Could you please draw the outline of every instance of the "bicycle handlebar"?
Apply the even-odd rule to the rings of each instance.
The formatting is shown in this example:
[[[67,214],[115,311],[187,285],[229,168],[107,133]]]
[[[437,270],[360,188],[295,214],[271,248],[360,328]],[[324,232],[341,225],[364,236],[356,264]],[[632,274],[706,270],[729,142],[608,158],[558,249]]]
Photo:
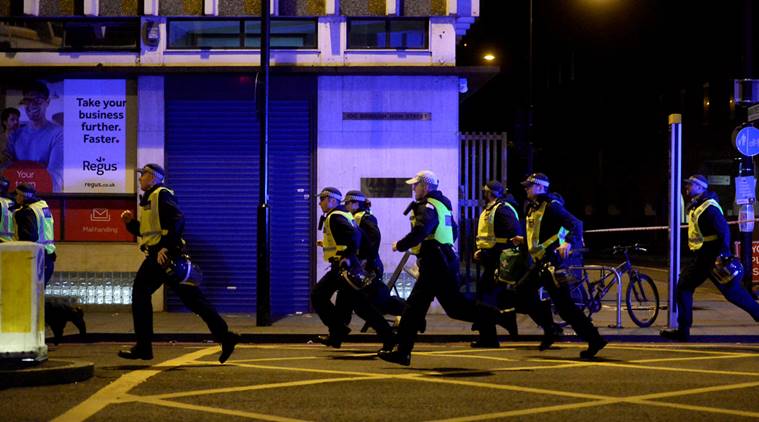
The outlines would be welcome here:
[[[647,252],[647,249],[637,243],[630,245],[617,245],[613,246],[612,250],[614,254],[618,254],[623,252],[626,253],[631,251],[636,252],[643,252],[643,253]]]

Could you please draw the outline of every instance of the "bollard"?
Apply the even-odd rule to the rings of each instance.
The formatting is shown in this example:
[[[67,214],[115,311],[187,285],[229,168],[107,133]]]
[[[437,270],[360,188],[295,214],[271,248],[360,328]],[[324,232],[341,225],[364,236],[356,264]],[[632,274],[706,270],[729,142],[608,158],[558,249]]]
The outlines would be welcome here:
[[[47,347],[45,343],[44,297],[44,249],[42,245],[31,242],[20,242],[0,242],[0,360],[42,361],[47,360]]]

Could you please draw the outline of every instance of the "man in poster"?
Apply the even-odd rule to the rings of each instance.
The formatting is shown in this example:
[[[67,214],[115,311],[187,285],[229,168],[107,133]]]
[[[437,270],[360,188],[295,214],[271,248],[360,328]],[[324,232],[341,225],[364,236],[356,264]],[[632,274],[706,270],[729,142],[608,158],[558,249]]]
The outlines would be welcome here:
[[[33,81],[22,88],[22,98],[21,103],[29,120],[27,124],[19,128],[8,140],[8,152],[12,161],[31,161],[45,166],[51,178],[54,192],[60,192],[62,188],[63,158],[63,131],[61,126],[47,119],[47,109],[50,103],[50,95],[49,90],[45,83],[38,81]]]

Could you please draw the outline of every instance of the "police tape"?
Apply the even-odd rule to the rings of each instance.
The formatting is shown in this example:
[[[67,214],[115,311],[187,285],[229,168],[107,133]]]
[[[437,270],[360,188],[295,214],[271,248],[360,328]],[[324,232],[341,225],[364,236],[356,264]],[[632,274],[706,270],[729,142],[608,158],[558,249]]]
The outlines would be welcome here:
[[[654,231],[668,231],[670,227],[668,226],[649,226],[647,227],[629,227],[617,228],[599,229],[587,230],[583,233],[603,233],[626,232]],[[739,223],[755,222],[759,221],[759,218],[755,219],[737,220],[727,222],[728,225],[741,224]],[[681,224],[680,227],[681,229],[689,227],[686,224]]]

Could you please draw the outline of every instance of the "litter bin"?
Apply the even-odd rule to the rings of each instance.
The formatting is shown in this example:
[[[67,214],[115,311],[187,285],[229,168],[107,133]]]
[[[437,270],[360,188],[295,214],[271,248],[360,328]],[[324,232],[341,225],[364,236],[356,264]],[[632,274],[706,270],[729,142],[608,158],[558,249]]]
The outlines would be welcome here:
[[[43,361],[47,359],[47,347],[45,343],[44,300],[44,248],[34,242],[0,242],[0,360]]]

